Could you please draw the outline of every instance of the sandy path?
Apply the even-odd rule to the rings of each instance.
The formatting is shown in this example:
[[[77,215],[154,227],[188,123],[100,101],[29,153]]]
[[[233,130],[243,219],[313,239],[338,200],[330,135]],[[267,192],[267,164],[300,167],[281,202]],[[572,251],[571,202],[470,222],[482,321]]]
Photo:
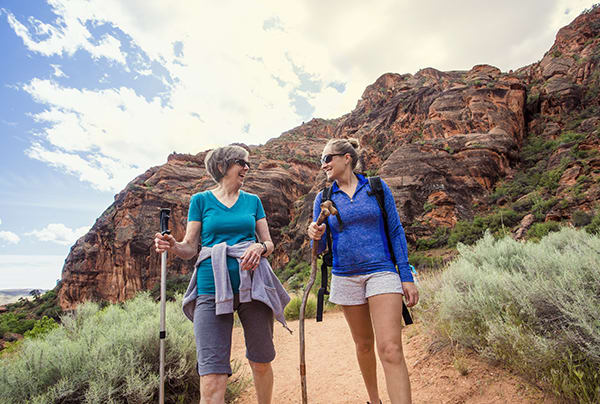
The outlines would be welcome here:
[[[429,339],[418,324],[406,328],[403,333],[405,354],[410,374],[413,392],[413,403],[445,403],[449,404],[468,403],[474,404],[509,403],[534,403],[555,404],[554,400],[546,397],[542,392],[502,369],[481,361],[472,353],[461,358],[469,373],[462,377],[453,365],[454,355],[447,349],[431,354]],[[366,403],[367,396],[354,354],[354,346],[342,312],[326,313],[323,323],[316,323],[314,319],[305,321],[308,399],[310,404],[329,403]],[[275,342],[277,356],[273,363],[275,382],[273,403],[301,403],[299,364],[298,321],[289,323],[294,334],[290,335],[279,323],[275,324]],[[232,357],[242,359],[247,376],[252,374],[245,359],[245,350],[241,328],[235,328]],[[235,404],[248,404],[256,402],[253,386],[249,386]],[[388,401],[382,367],[378,363],[378,374],[380,393],[384,403]]]

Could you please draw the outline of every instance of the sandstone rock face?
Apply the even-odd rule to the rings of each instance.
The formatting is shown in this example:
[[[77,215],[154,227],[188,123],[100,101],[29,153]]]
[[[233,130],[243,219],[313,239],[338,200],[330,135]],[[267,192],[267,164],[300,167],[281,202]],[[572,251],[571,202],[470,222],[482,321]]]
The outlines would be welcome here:
[[[137,292],[151,288],[160,281],[160,255],[153,251],[153,236],[160,229],[159,218],[159,208],[171,208],[170,228],[174,237],[179,240],[184,237],[190,196],[195,193],[211,188],[215,185],[205,169],[204,162],[205,152],[194,155],[171,154],[165,165],[152,168],[132,181],[125,189],[115,196],[115,201],[100,217],[89,232],[72,247],[63,269],[59,301],[62,309],[72,309],[77,303],[87,300],[123,301],[134,296]],[[315,120],[285,134],[261,147],[249,147],[251,164],[259,169],[249,171],[244,189],[260,196],[267,214],[274,242],[279,245],[283,239],[281,229],[295,218],[294,203],[309,191],[312,184],[306,180],[314,178],[318,170],[317,160],[326,139],[331,136],[335,123]],[[173,255],[168,255],[168,274],[184,274],[193,269],[194,260],[185,261]],[[289,258],[280,248],[274,256],[272,262],[275,267],[284,265]]]
[[[325,177],[320,171],[319,157],[326,142],[333,137],[357,137],[363,148],[364,169],[368,175],[378,174],[391,186],[409,242],[431,234],[439,227],[453,227],[457,221],[471,218],[488,203],[488,197],[499,180],[508,178],[519,163],[519,151],[527,134],[558,140],[577,113],[577,127],[571,128],[587,135],[577,141],[579,153],[592,156],[600,152],[598,113],[592,109],[600,104],[593,85],[600,85],[600,6],[559,31],[556,41],[541,61],[510,73],[504,73],[494,66],[478,65],[467,71],[443,72],[429,67],[413,74],[386,73],[366,88],[354,110],[335,120],[315,119],[289,131],[261,146],[247,146],[253,166],[243,188],[261,197],[276,247],[271,263],[277,272],[293,257],[306,259],[307,245],[305,230],[311,218],[314,197],[325,184]],[[159,283],[161,258],[152,249],[153,234],[159,229],[158,214],[160,206],[172,209],[170,225],[173,235],[180,240],[185,232],[190,195],[214,186],[204,167],[202,154],[172,154],[164,165],[151,168],[115,196],[115,201],[98,219],[92,229],[73,246],[64,266],[59,296],[62,309],[70,309],[83,300],[122,301]],[[581,208],[591,212],[600,196],[600,157],[586,162],[590,190],[578,199]],[[560,177],[559,193],[581,180],[584,173],[579,164],[570,164]],[[547,171],[561,167],[573,148],[565,143],[560,144],[544,164]],[[169,256],[169,274],[191,272],[193,263]],[[520,237],[531,224],[532,215],[522,219]],[[557,217],[569,217],[569,213],[556,208]]]

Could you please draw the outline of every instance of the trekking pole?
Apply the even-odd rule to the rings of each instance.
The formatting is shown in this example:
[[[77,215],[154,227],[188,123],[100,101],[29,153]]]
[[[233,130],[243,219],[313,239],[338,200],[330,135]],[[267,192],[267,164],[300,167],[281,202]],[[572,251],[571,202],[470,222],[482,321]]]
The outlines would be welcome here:
[[[299,314],[299,327],[300,349],[300,371],[302,395],[302,403],[307,404],[307,393],[306,376],[305,353],[304,323],[305,309],[309,294],[316,278],[317,266],[317,255],[318,242],[313,241],[311,261],[311,273],[307,284],[305,288]],[[329,215],[333,214],[333,215],[337,214],[337,210],[333,206],[332,201],[326,201],[321,204],[321,211],[317,220],[317,225],[323,224]]]
[[[160,381],[159,388],[159,404],[164,404],[165,360],[165,344],[166,332],[165,328],[166,310],[166,298],[167,258],[167,253],[165,250],[161,255],[161,273],[160,296],[160,328],[159,332],[160,344],[160,370],[159,377]],[[166,208],[161,208],[160,213],[160,217],[161,235],[170,234],[170,230],[168,230],[168,222],[170,215],[170,209]]]

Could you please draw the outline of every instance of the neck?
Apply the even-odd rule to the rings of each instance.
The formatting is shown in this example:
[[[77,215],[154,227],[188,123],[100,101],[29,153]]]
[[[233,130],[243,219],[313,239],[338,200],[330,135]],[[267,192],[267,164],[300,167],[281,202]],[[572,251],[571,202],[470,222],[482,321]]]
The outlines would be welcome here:
[[[337,182],[339,187],[342,188],[349,187],[353,185],[358,181],[356,176],[353,172],[352,170],[346,170],[342,175],[341,177],[336,179]]]
[[[237,195],[240,189],[240,188],[237,183],[229,182],[228,182],[224,180],[219,183],[219,184],[216,190],[220,195],[227,197],[232,197]]]

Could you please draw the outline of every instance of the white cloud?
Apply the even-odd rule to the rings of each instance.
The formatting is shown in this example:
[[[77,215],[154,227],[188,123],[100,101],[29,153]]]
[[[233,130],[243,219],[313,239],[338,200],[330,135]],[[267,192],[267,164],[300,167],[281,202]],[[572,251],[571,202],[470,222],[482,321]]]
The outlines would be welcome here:
[[[302,2],[165,2],[161,0],[48,0],[58,18],[52,22],[29,19],[27,26],[5,11],[10,25],[28,48],[44,55],[72,54],[79,49],[87,51],[101,68],[105,59],[124,64],[123,69],[134,77],[153,77],[162,82],[165,93],[148,95],[133,82],[107,89],[94,89],[111,82],[109,70],[94,82],[81,89],[34,77],[23,89],[47,109],[32,116],[45,127],[28,150],[28,155],[70,172],[99,189],[118,191],[136,175],[153,165],[164,163],[167,154],[173,151],[195,153],[207,148],[232,142],[261,143],[313,116],[331,118],[351,112],[366,87],[385,72],[412,73],[429,66],[442,70],[469,69],[475,64],[488,63],[507,71],[537,61],[551,45],[558,30],[594,1],[574,0],[505,1],[483,6],[474,0],[457,3],[380,1],[373,3],[356,0],[337,2],[308,1]],[[93,27],[108,27],[108,33],[94,38]],[[330,84],[342,85],[341,93]]]
[[[26,288],[49,289],[56,287],[56,281],[60,279],[65,257],[64,255],[0,255],[0,279],[2,279],[2,289],[24,289]]]
[[[39,240],[52,242],[63,245],[72,245],[77,239],[86,234],[90,227],[91,226],[85,226],[75,229],[71,229],[62,224],[48,224],[45,228],[38,230],[34,230],[24,235],[33,236]]]
[[[13,244],[15,244],[19,243],[20,239],[20,237],[16,234],[12,232],[8,231],[0,231],[0,240],[3,241]]]
[[[54,70],[53,76],[60,78],[61,77],[68,78],[68,76],[61,70],[60,66],[55,64],[52,64],[50,65]]]
[[[84,24],[88,21],[94,21],[94,17],[85,11],[85,2],[81,1],[73,2],[68,2],[57,0],[48,0],[58,17],[52,24],[43,22],[32,16],[28,21],[29,28],[20,21],[11,13],[4,10],[9,24],[17,35],[22,39],[25,46],[29,49],[46,56],[61,55],[65,54],[72,56],[76,51],[81,49],[87,51],[96,59],[103,58],[125,64],[125,54],[120,51],[120,43],[113,35],[106,34],[96,40]],[[87,18],[80,18],[87,13]]]

